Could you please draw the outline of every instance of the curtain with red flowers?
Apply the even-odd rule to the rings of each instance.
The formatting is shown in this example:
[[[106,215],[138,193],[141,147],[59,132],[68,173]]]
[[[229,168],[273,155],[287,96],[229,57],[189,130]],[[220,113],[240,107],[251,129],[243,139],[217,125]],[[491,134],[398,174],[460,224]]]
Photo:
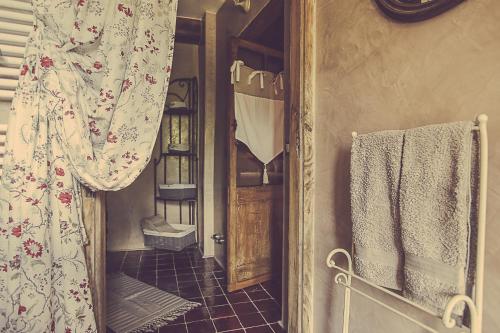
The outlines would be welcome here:
[[[130,184],[141,172],[149,160],[161,120],[168,84],[172,59],[177,0],[33,0],[35,23],[28,41],[25,60],[20,71],[20,81],[12,104],[0,197],[0,332],[32,333],[41,332],[96,332],[92,302],[83,249],[86,240],[81,215],[81,184],[96,190],[118,190]]]

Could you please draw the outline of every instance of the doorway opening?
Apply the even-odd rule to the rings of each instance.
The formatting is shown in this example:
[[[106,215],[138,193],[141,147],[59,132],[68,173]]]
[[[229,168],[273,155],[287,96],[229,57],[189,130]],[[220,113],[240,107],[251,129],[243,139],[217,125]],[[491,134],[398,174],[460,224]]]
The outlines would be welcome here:
[[[197,179],[197,201],[192,203],[196,208],[191,208],[189,201],[184,206],[173,206],[181,214],[185,209],[190,217],[182,220],[181,224],[197,221],[197,243],[189,246],[180,252],[156,249],[138,249],[132,251],[108,253],[108,271],[119,270],[149,284],[187,299],[202,303],[203,306],[166,325],[160,332],[176,329],[180,332],[213,331],[282,332],[288,321],[289,307],[288,302],[290,291],[288,287],[289,273],[289,228],[288,221],[290,184],[293,180],[289,172],[292,162],[287,151],[288,144],[294,141],[291,137],[292,109],[289,101],[285,101],[283,123],[282,152],[266,164],[268,183],[264,184],[264,166],[247,145],[236,140],[233,123],[234,117],[234,88],[230,83],[230,68],[234,60],[241,60],[253,71],[271,72],[274,80],[289,64],[289,46],[285,47],[285,15],[284,0],[273,0],[237,35],[225,36],[225,49],[217,49],[217,65],[219,65],[219,55],[224,52],[224,83],[226,108],[219,110],[217,105],[216,115],[222,113],[225,117],[214,119],[224,127],[225,157],[213,164],[225,164],[225,173],[229,175],[221,184],[212,186],[221,186],[225,201],[220,206],[228,209],[221,220],[207,219],[205,208],[207,199],[206,192],[206,158],[207,100],[214,97],[219,92],[209,91],[207,60],[208,38],[220,39],[208,36],[208,29],[201,29],[197,47],[199,72],[197,78],[199,93],[198,116],[194,126],[197,132],[195,139],[185,139],[196,145],[197,171],[191,171],[194,177],[186,179],[186,183]],[[289,77],[285,72],[281,89],[279,80],[275,81],[282,94],[290,96],[290,91],[286,91],[290,85]],[[185,143],[182,132],[183,119],[176,123],[168,124],[168,132],[180,124],[179,144]],[[159,184],[149,183],[148,192],[157,194]],[[214,234],[221,234],[219,244],[209,238]],[[155,213],[161,213],[165,206],[160,202]],[[212,89],[217,90],[218,83],[212,81]],[[259,256],[252,256],[256,250],[261,250]],[[178,170],[182,170],[183,166],[180,158]],[[268,237],[266,243],[258,235]],[[160,174],[163,178],[163,168],[160,163]],[[234,212],[240,211],[240,216],[235,218]],[[249,237],[252,233],[256,236],[254,241]],[[108,220],[112,213],[108,208]],[[201,21],[206,28],[207,20]],[[190,120],[185,120],[190,128]],[[219,73],[214,77],[219,80]],[[171,143],[168,137],[165,142]]]

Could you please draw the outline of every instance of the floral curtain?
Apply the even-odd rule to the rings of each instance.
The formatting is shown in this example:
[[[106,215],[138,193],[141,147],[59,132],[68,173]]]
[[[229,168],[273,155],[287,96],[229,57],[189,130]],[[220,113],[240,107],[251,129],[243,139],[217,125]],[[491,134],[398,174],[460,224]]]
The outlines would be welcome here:
[[[0,332],[62,332],[67,333],[96,332],[96,328],[83,249],[86,240],[82,223],[80,183],[95,190],[118,190],[130,184],[141,172],[149,160],[161,120],[168,84],[172,59],[177,0],[33,0],[35,23],[27,45],[26,58],[20,72],[20,80],[11,109],[2,183],[0,187]]]

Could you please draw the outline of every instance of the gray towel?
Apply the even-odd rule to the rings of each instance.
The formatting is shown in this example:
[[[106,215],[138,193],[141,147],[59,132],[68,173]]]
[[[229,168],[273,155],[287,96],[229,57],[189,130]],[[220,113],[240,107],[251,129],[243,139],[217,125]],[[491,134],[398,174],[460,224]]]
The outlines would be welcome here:
[[[406,298],[442,314],[446,304],[453,295],[465,293],[471,228],[470,222],[471,194],[471,170],[472,122],[460,122],[456,123],[435,125],[406,130],[403,150],[400,195],[401,232],[405,260],[404,269],[404,285],[403,292]],[[461,316],[464,307],[456,309],[455,314]]]
[[[362,135],[358,135],[353,141],[351,160],[351,203],[353,227],[354,259],[354,266],[356,274],[378,285],[393,289],[401,290],[403,282],[403,254],[401,245],[398,200],[403,141],[403,131],[385,131]]]

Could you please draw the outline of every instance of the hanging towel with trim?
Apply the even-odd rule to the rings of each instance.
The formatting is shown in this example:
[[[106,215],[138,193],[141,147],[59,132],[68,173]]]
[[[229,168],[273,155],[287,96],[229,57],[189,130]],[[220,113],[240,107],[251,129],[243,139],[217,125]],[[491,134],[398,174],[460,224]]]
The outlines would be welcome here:
[[[407,130],[405,134],[401,176],[400,199],[402,241],[405,258],[404,274],[405,278],[404,296],[417,303],[442,314],[447,303],[453,295],[466,293],[469,259],[473,226],[471,222],[471,176],[475,162],[472,156],[472,145],[478,143],[471,137],[473,122],[457,122],[457,123],[433,125]],[[454,314],[461,316],[465,307],[461,304],[454,308]]]
[[[351,167],[351,202],[353,226],[354,261],[355,272],[360,276],[380,286],[398,290],[402,290],[403,284],[403,270],[404,258],[400,235],[399,206],[399,187],[404,131],[394,130],[371,133],[357,136],[352,142]]]

